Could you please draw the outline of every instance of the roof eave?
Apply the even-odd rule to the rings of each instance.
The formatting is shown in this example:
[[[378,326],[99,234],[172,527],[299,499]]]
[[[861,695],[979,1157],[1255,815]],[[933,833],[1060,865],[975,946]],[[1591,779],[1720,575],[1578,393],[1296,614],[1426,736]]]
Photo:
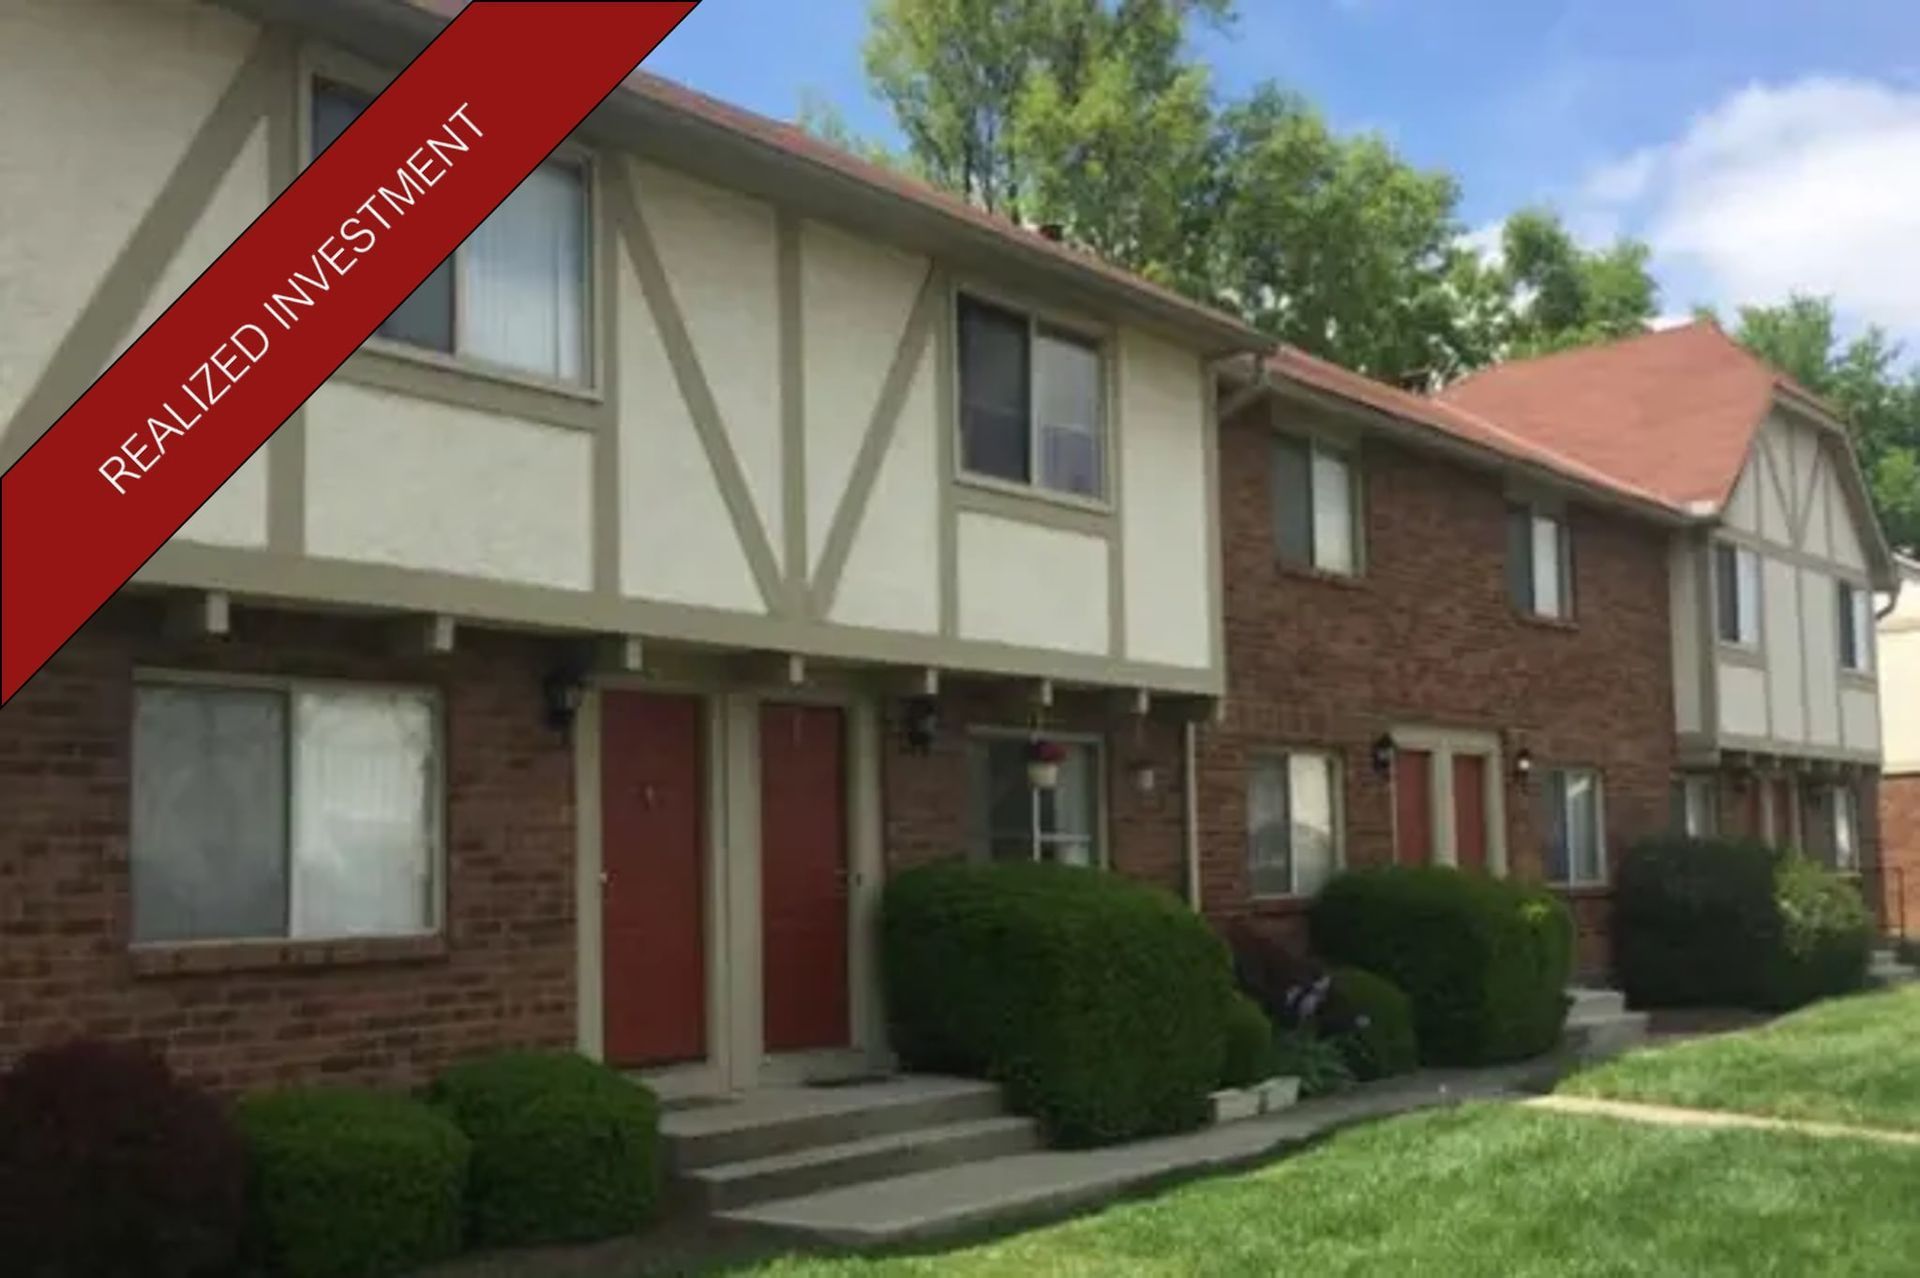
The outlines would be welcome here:
[[[704,179],[786,205],[807,216],[859,226],[938,257],[954,269],[1018,275],[1067,302],[1102,312],[1115,310],[1214,359],[1272,347],[1271,339],[1234,316],[1177,297],[1101,264],[1075,262],[1074,251],[1036,239],[1032,244],[931,204],[862,180],[855,175],[633,89],[613,93],[583,126],[583,131]],[[406,63],[445,26],[445,17],[401,0],[215,0],[219,4],[256,19],[322,39],[369,59],[394,66]]]

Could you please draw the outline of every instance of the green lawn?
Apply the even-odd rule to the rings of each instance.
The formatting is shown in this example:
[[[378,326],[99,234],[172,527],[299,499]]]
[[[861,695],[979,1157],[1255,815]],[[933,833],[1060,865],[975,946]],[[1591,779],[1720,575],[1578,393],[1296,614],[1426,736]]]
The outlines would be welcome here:
[[[1920,1131],[1920,985],[1823,1003],[1760,1028],[1628,1055],[1565,1082],[1559,1090],[1565,1093]]]
[[[1066,1223],[942,1253],[870,1258],[791,1258],[731,1272],[761,1278],[879,1278],[908,1274],[1061,1276],[1346,1274],[1543,1275],[1914,1275],[1920,1243],[1920,1151],[1862,1141],[1736,1131],[1661,1128],[1484,1104],[1350,1129],[1311,1151],[1245,1174],[1202,1181]]]

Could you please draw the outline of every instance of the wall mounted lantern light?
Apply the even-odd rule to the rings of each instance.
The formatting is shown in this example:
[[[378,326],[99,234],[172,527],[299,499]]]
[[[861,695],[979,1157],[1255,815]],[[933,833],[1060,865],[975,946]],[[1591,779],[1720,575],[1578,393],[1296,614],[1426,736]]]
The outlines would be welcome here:
[[[1530,749],[1522,745],[1514,755],[1512,766],[1512,776],[1516,784],[1523,788],[1527,786],[1533,773],[1534,761]]]
[[[585,683],[584,669],[575,661],[566,661],[551,668],[543,680],[542,691],[548,725],[556,731],[564,733],[570,728],[584,697]]]
[[[1373,743],[1371,749],[1371,760],[1373,769],[1377,776],[1385,778],[1391,774],[1395,757],[1396,747],[1394,740],[1389,734],[1383,733]]]
[[[929,753],[937,735],[939,724],[938,704],[934,697],[922,695],[909,698],[904,702],[902,718],[902,736],[905,749],[909,754],[924,755]]]

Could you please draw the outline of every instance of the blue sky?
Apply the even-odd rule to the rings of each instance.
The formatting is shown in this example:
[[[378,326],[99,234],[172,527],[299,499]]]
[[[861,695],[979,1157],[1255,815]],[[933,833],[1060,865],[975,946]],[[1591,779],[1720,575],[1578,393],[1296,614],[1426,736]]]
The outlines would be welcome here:
[[[1626,231],[1652,243],[1666,309],[1778,299],[1793,288],[1835,294],[1851,322],[1882,322],[1920,351],[1920,0],[1241,0],[1241,19],[1229,33],[1202,32],[1194,42],[1224,95],[1271,77],[1308,95],[1340,129],[1380,131],[1413,163],[1451,170],[1463,184],[1462,221],[1485,234],[1518,205],[1554,202],[1582,236],[1598,241]],[[706,0],[649,61],[649,68],[769,115],[792,118],[804,92],[826,97],[863,133],[891,135],[889,113],[866,92],[860,57],[867,0]]]

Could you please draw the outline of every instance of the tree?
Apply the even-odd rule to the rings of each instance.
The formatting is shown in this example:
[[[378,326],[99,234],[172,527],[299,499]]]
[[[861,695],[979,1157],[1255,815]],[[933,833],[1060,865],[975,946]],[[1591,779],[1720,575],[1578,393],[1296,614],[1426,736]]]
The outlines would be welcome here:
[[[1513,214],[1503,226],[1501,264],[1510,301],[1503,346],[1507,357],[1525,357],[1628,336],[1643,331],[1657,312],[1658,288],[1648,269],[1649,250],[1644,243],[1622,238],[1603,250],[1582,249],[1552,210],[1532,207]]]
[[[1912,550],[1920,547],[1920,363],[1899,369],[1903,350],[1878,327],[1870,326],[1849,341],[1839,339],[1832,298],[1795,295],[1781,305],[1740,307],[1735,339],[1833,405],[1852,433],[1883,529],[1892,543]]]

